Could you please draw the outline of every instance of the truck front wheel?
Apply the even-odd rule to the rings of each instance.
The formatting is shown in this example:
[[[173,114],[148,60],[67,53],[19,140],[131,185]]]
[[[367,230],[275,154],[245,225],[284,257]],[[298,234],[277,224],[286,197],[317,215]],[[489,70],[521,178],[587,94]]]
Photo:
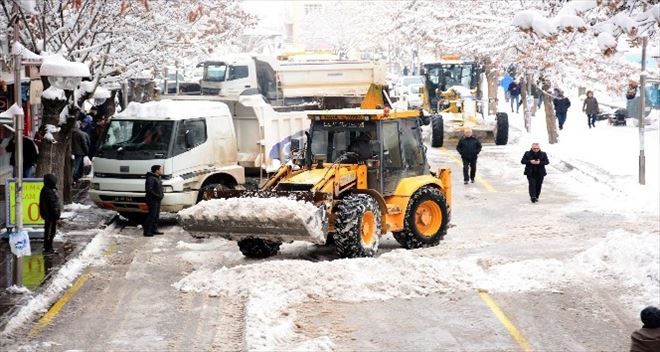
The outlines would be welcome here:
[[[129,224],[136,225],[140,225],[144,224],[145,221],[148,214],[144,213],[132,212],[119,212],[119,215],[127,219],[129,223]]]

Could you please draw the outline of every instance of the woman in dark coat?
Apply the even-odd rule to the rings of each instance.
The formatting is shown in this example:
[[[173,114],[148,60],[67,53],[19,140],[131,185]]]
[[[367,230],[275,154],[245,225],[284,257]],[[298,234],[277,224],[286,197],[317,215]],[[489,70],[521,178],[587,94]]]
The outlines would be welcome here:
[[[596,116],[599,112],[599,107],[598,102],[594,96],[592,91],[587,91],[587,96],[584,101],[583,106],[583,112],[585,112],[588,118],[588,122],[589,128],[595,127]]]
[[[44,185],[41,191],[40,196],[39,208],[41,216],[44,220],[44,253],[54,253],[53,242],[56,232],[56,228],[61,215],[61,210],[58,193],[57,192],[57,177],[52,174],[46,174],[44,177]]]
[[[529,193],[532,204],[538,201],[541,191],[543,180],[546,173],[545,165],[550,164],[546,153],[541,151],[539,143],[533,143],[531,149],[524,154],[521,163],[525,165],[525,169],[524,173],[527,177],[529,185]]]

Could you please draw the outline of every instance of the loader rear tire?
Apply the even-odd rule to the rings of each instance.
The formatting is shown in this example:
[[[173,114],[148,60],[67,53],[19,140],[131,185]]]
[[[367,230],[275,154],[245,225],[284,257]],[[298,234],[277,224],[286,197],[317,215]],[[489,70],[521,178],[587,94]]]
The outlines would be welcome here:
[[[404,221],[404,231],[393,233],[394,237],[400,245],[408,249],[436,246],[445,235],[450,216],[446,200],[439,189],[431,187],[424,187],[420,189],[411,197],[406,210]]]
[[[333,236],[338,255],[343,258],[370,257],[374,256],[378,249],[379,241],[379,237],[381,233],[381,212],[377,201],[372,197],[366,194],[352,194],[345,197],[337,207],[335,211],[335,232]]]
[[[431,118],[432,131],[431,142],[431,146],[437,148],[443,146],[444,142],[444,123],[442,115],[436,115]]]
[[[508,142],[509,126],[508,117],[507,113],[500,112],[496,114],[496,134],[495,141],[496,145],[506,145]]]
[[[277,242],[266,240],[250,238],[238,241],[239,249],[244,256],[251,258],[257,258],[261,259],[276,255],[280,248],[281,242]]]

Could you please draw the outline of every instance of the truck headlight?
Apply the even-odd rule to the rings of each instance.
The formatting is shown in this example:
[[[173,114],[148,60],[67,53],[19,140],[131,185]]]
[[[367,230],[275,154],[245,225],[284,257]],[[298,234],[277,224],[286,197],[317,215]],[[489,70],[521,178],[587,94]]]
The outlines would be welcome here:
[[[163,192],[165,193],[169,193],[174,192],[172,186],[163,186]]]
[[[91,189],[96,190],[100,190],[100,184],[98,183],[92,183],[91,185]]]

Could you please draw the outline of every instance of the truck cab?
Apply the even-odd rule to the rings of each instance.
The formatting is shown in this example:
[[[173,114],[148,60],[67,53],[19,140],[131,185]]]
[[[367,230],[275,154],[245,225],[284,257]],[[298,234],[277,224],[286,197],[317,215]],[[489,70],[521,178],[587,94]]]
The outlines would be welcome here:
[[[130,220],[141,221],[147,213],[145,198],[145,175],[152,165],[161,165],[164,194],[160,211],[175,212],[195,204],[205,188],[221,185],[230,189],[245,183],[245,171],[237,162],[237,141],[231,113],[225,103],[208,101],[163,100],[145,103],[132,103],[123,111],[110,119],[101,138],[98,151],[93,160],[94,175],[89,195],[98,207],[115,210]]]

